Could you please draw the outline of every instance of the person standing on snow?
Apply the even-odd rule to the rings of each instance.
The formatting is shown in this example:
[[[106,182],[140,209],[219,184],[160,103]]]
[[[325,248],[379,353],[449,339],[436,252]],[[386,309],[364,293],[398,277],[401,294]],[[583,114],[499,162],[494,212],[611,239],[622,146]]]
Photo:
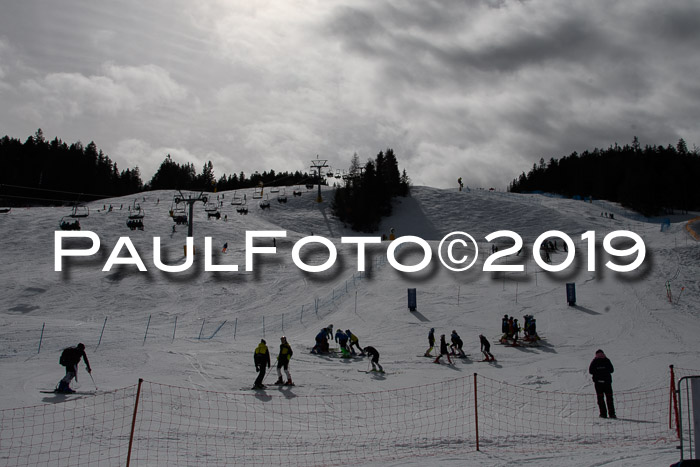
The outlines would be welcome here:
[[[428,357],[432,357],[431,353],[435,345],[435,343],[434,328],[431,328],[428,335],[429,347],[429,349],[425,352],[425,356]]]
[[[280,338],[281,342],[280,349],[278,357],[277,368],[278,380],[274,383],[278,385],[283,385],[292,386],[295,384],[292,381],[290,373],[288,368],[289,362],[293,354],[291,347],[288,343],[286,338],[287,337],[283,336]],[[283,368],[287,377],[287,382],[285,383],[282,378],[282,370]]]
[[[66,375],[61,379],[56,388],[55,391],[61,393],[71,393],[76,392],[70,388],[70,384],[73,378],[77,378],[77,374],[78,364],[81,358],[83,358],[88,373],[91,373],[91,368],[85,351],[85,347],[83,343],[79,343],[76,347],[69,347],[63,350],[59,360],[59,363],[66,368]]]
[[[453,330],[451,336],[451,341],[452,343],[450,347],[452,349],[452,353],[457,356],[462,358],[467,357],[462,349],[463,343],[461,337],[457,334],[456,330]]]
[[[617,418],[613,401],[612,380],[611,374],[615,371],[612,363],[606,356],[602,350],[598,349],[595,354],[595,357],[589,365],[589,372],[592,376],[596,392],[598,405],[601,418]]]
[[[365,353],[361,346],[359,346],[359,338],[355,335],[348,329],[345,332],[349,339],[350,343],[350,344],[349,348],[352,354],[355,355],[354,347],[357,347],[361,355],[365,355]]]
[[[371,346],[366,346],[363,350],[366,354],[372,357],[371,361],[372,367],[372,371],[378,371],[382,373],[384,372],[383,367],[378,363],[379,357],[379,352],[375,348]]]
[[[481,334],[479,335],[481,346],[481,350],[485,357],[485,361],[495,361],[495,360],[494,356],[490,353],[490,343],[487,339],[486,337]]]
[[[434,363],[440,363],[440,358],[444,355],[446,355],[448,360],[449,364],[453,364],[450,358],[447,344],[445,339],[445,335],[443,333],[440,338],[440,355],[435,359]]]
[[[255,381],[253,388],[256,389],[261,389],[265,387],[262,383],[265,376],[266,370],[268,368],[270,368],[270,357],[269,352],[264,339],[262,338],[260,343],[256,348],[254,354],[254,360],[256,371],[258,372],[258,376]]]

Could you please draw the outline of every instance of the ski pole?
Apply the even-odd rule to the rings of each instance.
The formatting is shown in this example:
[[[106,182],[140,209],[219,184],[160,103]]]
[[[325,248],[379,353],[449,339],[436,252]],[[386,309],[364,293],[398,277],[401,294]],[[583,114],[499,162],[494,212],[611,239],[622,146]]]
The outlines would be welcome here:
[[[95,382],[93,376],[92,378],[91,372],[87,373],[90,375],[92,381],[95,386],[95,390],[98,390],[98,388]]]

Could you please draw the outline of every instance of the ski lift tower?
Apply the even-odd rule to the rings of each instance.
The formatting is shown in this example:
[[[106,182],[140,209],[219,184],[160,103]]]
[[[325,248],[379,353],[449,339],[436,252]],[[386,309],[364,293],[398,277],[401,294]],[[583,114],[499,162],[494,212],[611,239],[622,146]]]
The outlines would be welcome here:
[[[175,203],[178,204],[181,202],[187,203],[188,207],[188,237],[193,237],[193,207],[196,202],[202,202],[206,205],[208,201],[208,197],[201,192],[195,199],[191,195],[185,199],[185,197],[180,190],[180,196],[175,198]]]
[[[312,161],[311,168],[316,170],[316,172],[318,179],[317,181],[318,185],[318,189],[317,202],[320,203],[323,201],[321,193],[321,179],[322,169],[328,167],[327,160],[322,160],[318,159],[318,154],[317,159]]]

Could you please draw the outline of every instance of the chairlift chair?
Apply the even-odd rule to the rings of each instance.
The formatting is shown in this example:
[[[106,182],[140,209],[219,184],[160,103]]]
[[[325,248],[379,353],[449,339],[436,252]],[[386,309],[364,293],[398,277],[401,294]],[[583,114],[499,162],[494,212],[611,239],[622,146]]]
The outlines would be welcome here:
[[[332,178],[334,177],[334,173],[332,169],[333,168],[329,168],[326,174],[327,178]]]
[[[74,205],[73,208],[72,212],[69,216],[72,218],[84,218],[89,216],[89,209],[87,206],[83,205]]]
[[[287,201],[286,190],[283,189],[283,190],[282,194],[278,195],[277,199],[278,203],[286,203]]]
[[[270,209],[269,195],[265,195],[267,196],[265,200],[264,200],[259,203],[260,208],[264,210],[266,209]]]
[[[60,229],[66,231],[77,231],[81,230],[80,223],[78,219],[72,218],[72,216],[65,216],[60,219],[59,225]]]
[[[277,193],[281,190],[280,189],[278,186],[274,186],[270,188],[270,192],[273,193]]]
[[[253,199],[262,199],[263,195],[263,187],[255,187],[253,197]]]
[[[299,186],[297,188],[293,190],[293,196],[302,196],[302,192]]]
[[[241,197],[236,197],[236,193],[234,190],[233,197],[231,203],[231,205],[242,205],[243,203],[243,201]]]
[[[242,205],[237,208],[236,209],[237,213],[241,214],[242,215],[247,215],[248,213],[248,208],[246,205]]]
[[[128,215],[128,219],[131,220],[139,220],[144,218],[145,216],[145,211],[140,208],[140,206],[138,206],[137,210],[132,212]]]
[[[142,218],[133,218],[130,216],[128,220],[126,222],[127,227],[133,231],[134,230],[144,230],[144,226]]]
[[[218,203],[214,202],[208,202],[205,206],[205,212],[207,213],[207,217],[208,219],[213,217],[217,219],[220,219],[221,215],[219,209]]]

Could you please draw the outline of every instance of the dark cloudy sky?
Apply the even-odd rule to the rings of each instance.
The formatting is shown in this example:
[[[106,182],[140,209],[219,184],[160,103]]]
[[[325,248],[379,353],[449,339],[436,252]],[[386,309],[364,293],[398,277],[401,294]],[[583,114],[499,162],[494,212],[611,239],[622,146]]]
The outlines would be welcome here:
[[[138,166],[147,182],[169,152],[177,163],[193,162],[198,171],[211,159],[217,175],[259,170],[306,170],[317,154],[337,169],[347,169],[354,151],[364,160],[391,146],[415,184],[452,187],[460,175],[469,186],[502,188],[536,161],[639,138],[642,144],[674,144],[683,137],[690,148],[700,143],[700,2],[694,0],[668,2],[637,0],[533,1],[233,0],[2,0],[0,7],[0,133],[24,139],[41,127],[48,138],[96,143],[121,169]]]

